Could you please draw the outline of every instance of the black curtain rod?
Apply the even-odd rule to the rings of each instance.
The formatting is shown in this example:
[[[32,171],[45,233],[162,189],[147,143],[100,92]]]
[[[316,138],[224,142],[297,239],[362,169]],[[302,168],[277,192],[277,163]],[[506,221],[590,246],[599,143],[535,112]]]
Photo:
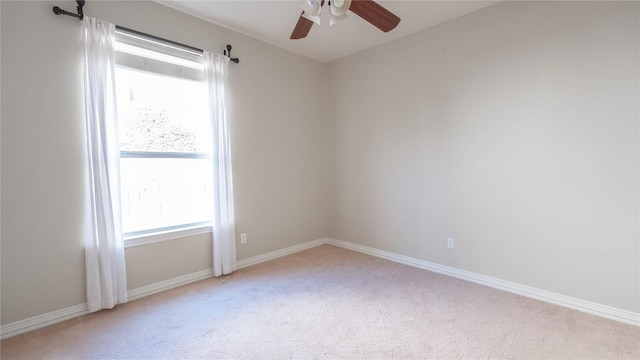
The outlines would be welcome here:
[[[116,24],[116,29],[122,31],[141,36],[150,38],[158,41],[163,42],[180,47],[196,52],[202,53],[204,52],[202,49],[170,40],[131,29],[117,25]],[[55,6],[53,8],[53,12],[57,15],[65,15],[74,17],[82,20],[84,16],[83,12],[84,0],[77,0],[78,5],[77,9],[79,13],[72,13],[60,8],[61,7]],[[228,56],[232,62],[239,64],[239,58],[231,58],[231,45],[227,45],[224,51],[224,55]]]
[[[179,47],[181,47],[191,51],[196,52],[203,53],[204,51],[202,49],[170,40],[166,39],[156,36],[144,33],[139,31],[116,25],[116,29],[122,31],[135,35],[145,37]]]

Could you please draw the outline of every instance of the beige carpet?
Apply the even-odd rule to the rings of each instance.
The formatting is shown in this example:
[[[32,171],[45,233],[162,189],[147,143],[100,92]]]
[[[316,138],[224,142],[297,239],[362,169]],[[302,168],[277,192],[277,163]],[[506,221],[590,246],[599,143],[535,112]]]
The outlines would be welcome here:
[[[319,358],[340,359],[514,358],[640,359],[640,328],[607,320],[470,283],[326,245],[235,272],[230,278],[210,279],[125,304],[113,310],[99,312],[6,340],[1,343],[2,359],[313,359]]]

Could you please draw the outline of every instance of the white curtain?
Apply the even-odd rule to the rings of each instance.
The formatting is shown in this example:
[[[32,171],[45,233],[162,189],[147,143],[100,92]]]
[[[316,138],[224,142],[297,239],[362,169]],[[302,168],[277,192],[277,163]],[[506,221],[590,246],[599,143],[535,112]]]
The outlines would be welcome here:
[[[205,73],[209,94],[209,104],[213,135],[213,191],[214,195],[213,228],[213,267],[215,276],[231,273],[236,270],[235,224],[230,145],[230,138],[228,112],[227,70],[229,57],[205,51],[204,55],[205,63]]]
[[[91,312],[113,307],[117,304],[127,302],[127,291],[125,271],[125,259],[120,210],[119,171],[119,148],[117,137],[114,42],[115,38],[115,25],[85,16],[82,22],[85,48],[84,78],[89,184],[91,207],[91,232],[85,242],[87,293],[88,308]]]

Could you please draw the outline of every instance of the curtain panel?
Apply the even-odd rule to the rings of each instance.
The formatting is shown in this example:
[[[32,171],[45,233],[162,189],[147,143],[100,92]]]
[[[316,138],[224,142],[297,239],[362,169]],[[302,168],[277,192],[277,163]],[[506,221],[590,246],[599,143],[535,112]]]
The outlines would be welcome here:
[[[117,135],[117,120],[115,82],[115,53],[114,49],[115,33],[115,25],[86,16],[82,21],[84,44],[84,77],[85,111],[90,202],[90,235],[86,238],[85,245],[87,300],[89,311],[93,312],[101,309],[112,308],[117,304],[127,302],[127,293],[124,246],[121,223],[119,177],[119,149]]]
[[[205,76],[209,93],[209,112],[211,119],[213,138],[212,158],[213,162],[213,192],[214,196],[213,223],[213,268],[215,277],[236,271],[236,258],[235,225],[231,155],[230,135],[228,111],[228,87],[227,72],[229,61],[227,56],[205,51],[204,56]]]

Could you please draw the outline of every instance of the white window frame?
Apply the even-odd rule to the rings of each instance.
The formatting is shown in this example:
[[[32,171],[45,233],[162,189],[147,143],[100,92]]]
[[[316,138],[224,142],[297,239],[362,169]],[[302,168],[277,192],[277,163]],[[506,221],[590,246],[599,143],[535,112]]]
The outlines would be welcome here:
[[[165,241],[182,239],[188,237],[203,234],[211,234],[213,231],[212,224],[202,225],[171,230],[163,232],[159,232],[141,235],[125,237],[125,248],[133,247]]]
[[[171,71],[171,67],[176,65],[196,70],[203,70],[201,59],[202,55],[188,49],[179,48],[172,44],[160,42],[156,39],[146,38],[137,34],[133,34],[120,30],[116,30],[116,51],[125,56],[132,55],[155,60],[164,61],[169,60],[175,65],[169,65],[167,70]],[[206,221],[138,231],[123,234],[126,248],[170,240],[174,240],[201,234],[209,234],[213,233],[212,221]],[[189,159],[212,159],[210,154],[198,152],[172,152],[150,151],[135,151],[125,150],[120,152],[120,159],[124,158]],[[119,66],[127,66],[122,64]]]

